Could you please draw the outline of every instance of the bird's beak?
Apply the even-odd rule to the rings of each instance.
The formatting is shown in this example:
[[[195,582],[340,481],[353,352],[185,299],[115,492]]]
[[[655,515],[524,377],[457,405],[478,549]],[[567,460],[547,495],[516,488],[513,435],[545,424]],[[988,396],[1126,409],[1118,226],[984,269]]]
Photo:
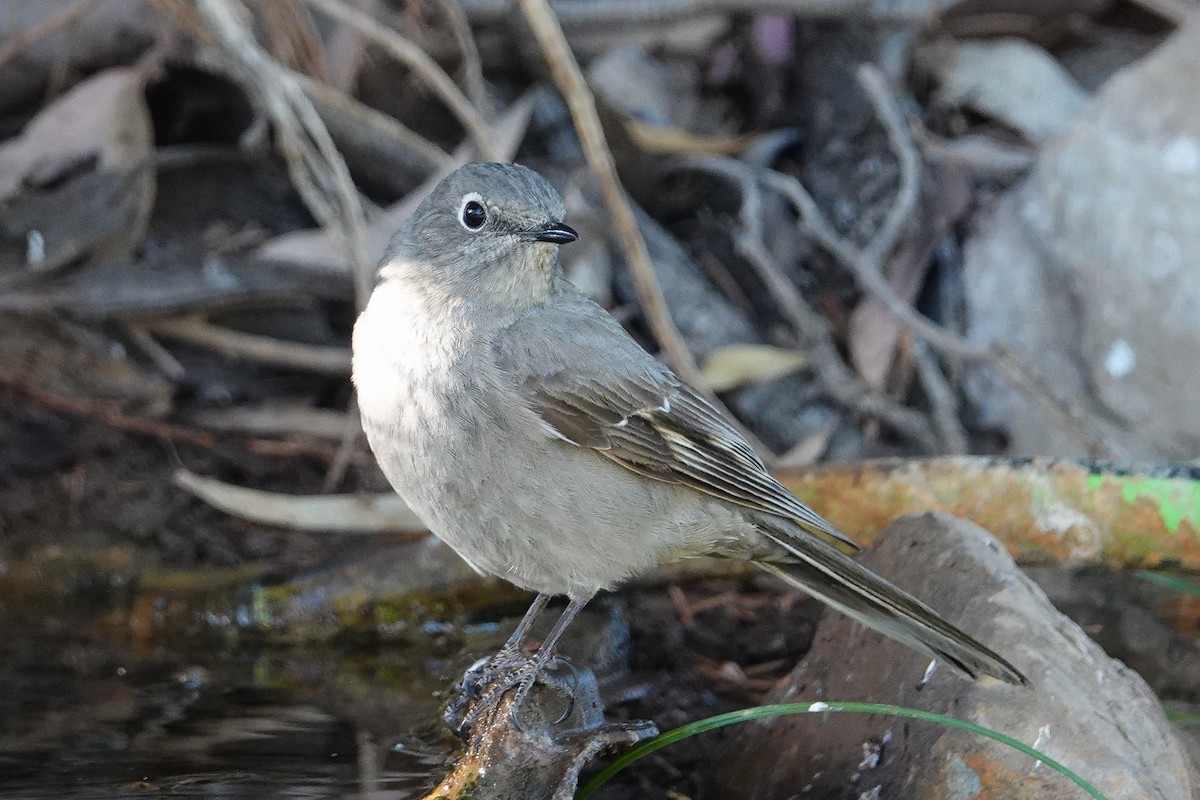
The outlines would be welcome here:
[[[551,243],[560,245],[570,243],[575,241],[579,238],[577,232],[569,226],[562,223],[549,223],[540,229],[532,232],[532,236],[535,241]]]

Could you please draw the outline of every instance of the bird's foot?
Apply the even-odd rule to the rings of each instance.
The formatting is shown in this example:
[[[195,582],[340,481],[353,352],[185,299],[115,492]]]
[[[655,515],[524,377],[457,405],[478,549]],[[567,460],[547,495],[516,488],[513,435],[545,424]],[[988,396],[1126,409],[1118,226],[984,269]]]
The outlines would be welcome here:
[[[568,660],[539,653],[531,657],[502,650],[492,658],[474,665],[464,674],[459,694],[446,709],[444,716],[445,722],[457,735],[465,736],[483,712],[494,705],[506,692],[516,688],[510,707],[511,720],[516,730],[526,730],[520,719],[521,709],[536,685],[540,683],[565,697],[567,701],[565,709],[552,724],[559,724],[568,718],[573,710],[574,693],[578,683],[578,673]],[[561,668],[569,674],[563,675],[557,674]]]

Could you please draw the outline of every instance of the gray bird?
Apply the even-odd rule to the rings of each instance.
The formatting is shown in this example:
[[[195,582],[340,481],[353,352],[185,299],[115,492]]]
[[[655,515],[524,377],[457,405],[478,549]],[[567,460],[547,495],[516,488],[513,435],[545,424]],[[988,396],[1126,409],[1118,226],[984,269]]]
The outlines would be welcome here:
[[[506,687],[519,684],[517,703],[528,692],[565,628],[595,594],[665,562],[691,555],[746,559],[888,636],[954,665],[970,676],[989,675],[1012,684],[1027,683],[1023,675],[1003,658],[939,617],[932,609],[855,562],[841,550],[855,545],[774,479],[753,449],[710,403],[636,343],[610,315],[564,279],[557,248],[576,239],[557,191],[535,171],[511,164],[473,163],[456,170],[439,184],[392,239],[381,265],[378,283],[353,332],[353,375],[368,443],[393,487],[432,530],[480,573],[497,575],[539,596],[493,664],[517,664]],[[521,639],[551,595],[566,595],[570,602],[532,660],[519,659]]]

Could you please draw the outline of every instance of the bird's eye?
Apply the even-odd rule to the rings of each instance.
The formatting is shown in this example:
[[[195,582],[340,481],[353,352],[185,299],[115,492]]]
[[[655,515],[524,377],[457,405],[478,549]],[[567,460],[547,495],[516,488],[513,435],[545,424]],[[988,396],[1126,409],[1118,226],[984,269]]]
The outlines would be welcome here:
[[[476,230],[482,227],[485,223],[487,219],[487,213],[485,207],[478,200],[469,200],[462,206],[461,216],[462,224],[469,229]]]

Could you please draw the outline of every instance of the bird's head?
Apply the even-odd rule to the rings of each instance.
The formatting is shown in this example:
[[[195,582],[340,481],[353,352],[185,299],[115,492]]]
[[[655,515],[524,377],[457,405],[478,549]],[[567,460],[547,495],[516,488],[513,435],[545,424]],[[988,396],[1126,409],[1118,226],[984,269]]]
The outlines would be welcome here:
[[[521,305],[538,301],[552,291],[558,272],[558,246],[577,240],[577,233],[563,222],[565,208],[561,196],[541,175],[523,166],[497,163],[468,163],[441,181],[391,240],[380,269],[380,280],[402,279],[457,297]]]

